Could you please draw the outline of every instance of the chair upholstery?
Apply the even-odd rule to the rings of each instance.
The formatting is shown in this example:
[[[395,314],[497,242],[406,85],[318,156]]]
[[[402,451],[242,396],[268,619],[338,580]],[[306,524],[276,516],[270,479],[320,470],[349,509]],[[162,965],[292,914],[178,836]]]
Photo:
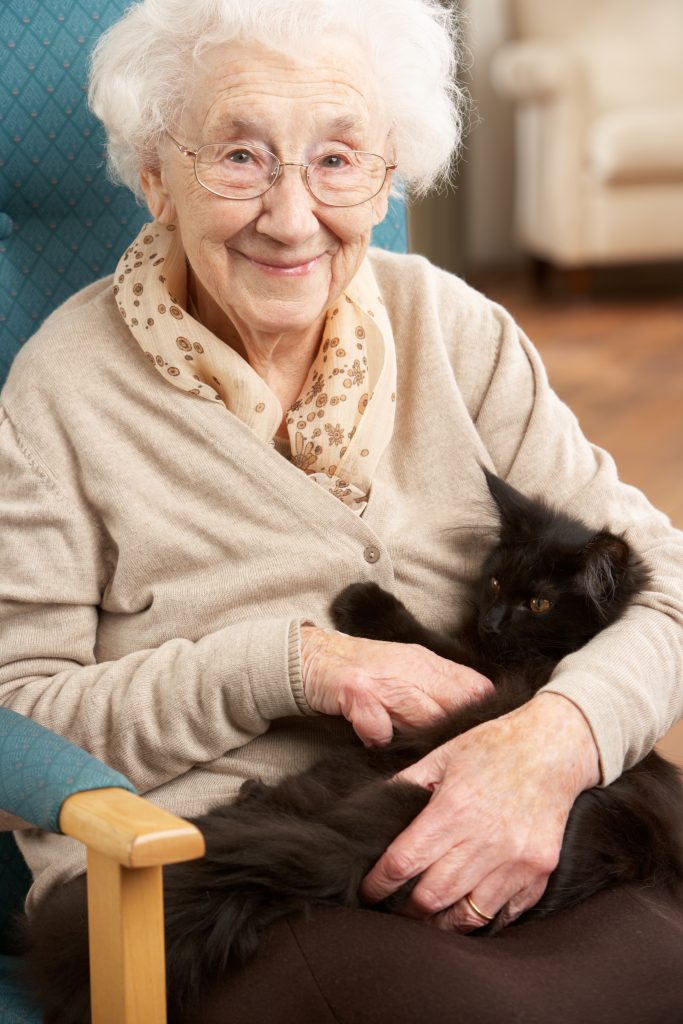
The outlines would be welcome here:
[[[25,995],[22,986],[16,957],[6,956],[0,956],[0,1024],[42,1024],[42,1019],[40,1014]]]
[[[15,943],[11,933],[12,923],[16,915],[22,912],[27,893],[32,880],[31,874],[19,850],[12,832],[0,832],[0,955],[14,953]]]
[[[520,244],[527,252],[563,266],[683,259],[683,4],[678,0],[584,0],[509,0],[515,38],[494,55],[492,77],[500,92],[516,103],[516,227]]]
[[[47,831],[59,832],[59,813],[66,798],[74,793],[115,786],[135,792],[135,788],[123,775],[109,768],[70,742],[7,708],[0,707],[0,828],[3,824],[2,811]],[[12,916],[22,905],[31,878],[10,832],[0,832],[0,950],[7,952],[6,944],[1,943]],[[5,824],[16,824],[6,819]]]
[[[0,832],[0,1024],[39,1024],[40,1018],[25,995],[19,975],[17,958],[13,954],[16,944],[12,933],[14,920],[22,911],[27,891],[31,882],[31,874],[18,848],[11,832]],[[0,772],[4,777],[4,760],[0,749]],[[2,719],[0,719],[0,733],[2,730]],[[0,709],[1,716],[4,709]]]
[[[35,722],[4,707],[0,707],[0,762],[2,769],[0,780],[0,808],[44,830],[59,831],[59,814],[64,800],[73,793],[114,786],[136,792],[135,787],[121,774],[108,767],[72,743]]]
[[[103,171],[103,133],[84,103],[88,53],[98,35],[121,15],[130,0],[94,0],[86,4],[76,0],[4,0],[0,8],[0,278],[0,387],[17,350],[53,309],[81,287],[113,271],[119,256],[149,216],[127,190],[113,186]],[[387,217],[373,234],[373,244],[396,251],[406,251],[406,217],[403,203],[393,197]]]
[[[138,797],[129,781],[65,739],[6,708],[0,707],[0,828],[33,826],[59,831],[87,845],[88,905],[92,1014],[93,1024],[166,1024],[162,878],[162,866],[204,855],[203,837],[194,826]],[[23,987],[15,956],[0,956],[0,1024],[39,1024],[40,1018]],[[5,919],[5,953],[11,945],[12,927]],[[17,898],[22,869],[11,878]],[[17,857],[16,845],[4,851]],[[6,915],[19,909],[5,906]],[[13,867],[5,857],[4,869]]]
[[[18,823],[7,816],[50,831],[59,831],[59,813],[63,803],[73,793],[108,787],[120,787],[132,792],[137,791],[125,777],[109,768],[70,742],[7,708],[0,707],[0,826]],[[31,878],[11,832],[0,832],[0,953],[11,954],[14,945],[11,931],[14,918],[21,910]],[[3,954],[0,958],[0,1024],[19,1022],[38,1024],[40,1017],[23,994],[17,970],[16,958]]]

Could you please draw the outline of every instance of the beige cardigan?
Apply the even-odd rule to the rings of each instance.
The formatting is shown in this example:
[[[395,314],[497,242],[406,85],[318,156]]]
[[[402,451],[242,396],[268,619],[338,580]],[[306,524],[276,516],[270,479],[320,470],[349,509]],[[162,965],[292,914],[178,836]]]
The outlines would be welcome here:
[[[592,725],[607,783],[642,756],[683,712],[683,537],[633,489],[619,483],[610,457],[586,443],[573,416],[550,391],[538,356],[509,315],[461,282],[416,257],[373,252],[373,264],[395,332],[399,373],[396,430],[376,472],[368,507],[361,519],[255,436],[223,407],[181,392],[156,373],[121,321],[107,280],[94,283],[60,308],[19,354],[2,395],[0,441],[0,701],[69,737],[127,775],[150,799],[183,815],[195,815],[234,795],[245,777],[272,778],[302,768],[332,744],[349,743],[352,731],[342,720],[313,715],[304,700],[299,661],[299,623],[304,617],[326,625],[330,600],[344,585],[363,578],[394,590],[427,624],[442,628],[457,622],[464,591],[492,540],[495,522],[479,465],[483,461],[526,493],[541,494],[595,524],[623,530],[655,571],[653,587],[621,621],[561,664],[547,688],[574,700]],[[80,854],[66,837],[24,831],[18,840],[38,880],[32,894],[84,867]]]

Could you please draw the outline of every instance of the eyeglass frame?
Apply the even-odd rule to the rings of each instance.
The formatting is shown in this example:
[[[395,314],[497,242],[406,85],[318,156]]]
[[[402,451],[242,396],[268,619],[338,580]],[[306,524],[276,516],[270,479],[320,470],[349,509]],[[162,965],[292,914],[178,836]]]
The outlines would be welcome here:
[[[253,146],[252,148],[266,153],[276,161],[276,165],[271,175],[273,179],[264,191],[254,196],[244,197],[230,197],[214,191],[201,181],[197,173],[197,156],[200,150],[209,145],[221,145],[225,143],[206,143],[194,151],[179,143],[167,129],[165,133],[183,155],[193,158],[195,180],[199,185],[211,194],[223,199],[234,201],[249,201],[263,196],[274,186],[281,177],[284,167],[295,166],[301,168],[301,176],[308,191],[315,201],[331,208],[342,209],[350,209],[363,204],[378,195],[384,186],[389,170],[395,170],[398,166],[397,162],[388,163],[384,157],[379,154],[366,153],[383,161],[385,168],[384,177],[376,192],[357,203],[341,205],[326,202],[318,197],[313,191],[310,184],[308,173],[309,168],[314,161],[306,163],[287,161],[282,161],[273,153],[263,147]]]

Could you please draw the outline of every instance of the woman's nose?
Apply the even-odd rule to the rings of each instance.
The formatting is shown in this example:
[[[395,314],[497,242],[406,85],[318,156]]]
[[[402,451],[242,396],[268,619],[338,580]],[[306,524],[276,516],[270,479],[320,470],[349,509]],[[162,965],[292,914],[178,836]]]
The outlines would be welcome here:
[[[262,197],[262,211],[256,226],[258,231],[271,237],[284,244],[293,245],[304,241],[318,231],[320,226],[315,211],[316,201],[304,183],[302,169],[297,165],[284,165],[277,181]]]

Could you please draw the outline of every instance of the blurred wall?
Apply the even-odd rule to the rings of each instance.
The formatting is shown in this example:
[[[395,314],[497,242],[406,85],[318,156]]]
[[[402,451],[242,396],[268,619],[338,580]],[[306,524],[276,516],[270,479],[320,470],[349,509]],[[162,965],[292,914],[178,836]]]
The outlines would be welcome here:
[[[491,55],[510,34],[507,0],[460,0],[464,24],[463,39],[464,58],[463,81],[471,95],[473,103],[471,126],[466,136],[454,188],[444,195],[433,196],[410,207],[409,216],[411,250],[422,253],[441,266],[458,274],[474,267],[507,263],[518,257],[513,237],[513,107],[496,95],[489,81],[488,68]]]
[[[592,126],[592,148],[622,162],[626,177],[607,178],[603,187],[598,164],[580,201],[574,187],[578,174],[576,167],[562,184],[562,173],[576,153],[570,143],[566,155],[553,150],[559,165],[553,169],[558,189],[569,186],[577,207],[553,201],[546,174],[543,187],[526,196],[526,233],[535,240],[536,248],[559,257],[559,262],[612,262],[678,260],[681,252],[680,211],[682,207],[680,130],[681,116],[680,70],[683,60],[683,0],[570,0],[457,0],[462,11],[464,62],[462,78],[472,97],[472,124],[466,136],[455,192],[417,206],[411,215],[413,246],[456,273],[520,260],[513,232],[514,178],[514,113],[512,103],[496,94],[490,81],[491,58],[512,35],[512,10],[532,34],[561,36],[579,31],[595,107],[608,117]],[[630,167],[638,147],[638,119],[651,109],[658,115],[648,120],[649,158]],[[623,100],[635,116],[633,123],[617,122],[616,144],[610,114],[621,109]],[[543,148],[544,168],[553,172],[549,149]],[[540,131],[537,122],[526,119],[526,130]],[[572,136],[571,117],[563,138]],[[546,238],[542,227],[550,225]]]
[[[507,0],[463,0],[462,7],[465,20],[465,47],[469,50],[471,65],[465,79],[473,101],[473,115],[471,128],[467,138],[460,172],[464,244],[463,260],[468,267],[504,263],[515,259],[517,255],[513,232],[514,146],[512,106],[494,93],[489,77],[489,66],[492,55],[511,34]]]

